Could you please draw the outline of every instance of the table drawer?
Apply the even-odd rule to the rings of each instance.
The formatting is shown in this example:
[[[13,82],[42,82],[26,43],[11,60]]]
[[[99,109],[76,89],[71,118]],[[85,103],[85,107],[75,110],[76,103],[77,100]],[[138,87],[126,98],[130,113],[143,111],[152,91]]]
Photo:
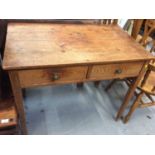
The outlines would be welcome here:
[[[80,66],[76,67],[70,67],[54,68],[38,69],[26,70],[22,70],[18,72],[19,78],[21,85],[22,88],[45,85],[54,84],[68,83],[72,82],[81,81],[86,78],[88,67],[86,66]]]
[[[100,65],[96,65],[92,66],[92,70],[91,68],[89,75],[88,76],[89,79],[109,79],[120,78],[129,77],[133,77],[138,75],[143,65],[143,62],[132,62],[128,63],[122,63],[110,64]]]

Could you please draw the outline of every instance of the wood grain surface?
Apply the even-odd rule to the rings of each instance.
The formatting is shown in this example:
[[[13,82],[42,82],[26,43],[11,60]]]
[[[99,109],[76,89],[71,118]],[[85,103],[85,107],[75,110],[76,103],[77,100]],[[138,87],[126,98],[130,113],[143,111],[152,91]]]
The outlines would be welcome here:
[[[56,84],[71,83],[77,81],[82,81],[86,78],[88,67],[80,66],[76,67],[73,67],[57,68],[38,69],[28,70],[24,70],[18,71],[19,78],[21,86],[22,87],[24,88],[31,87],[39,86],[44,85]],[[55,78],[56,75],[56,80]]]
[[[147,60],[152,58],[148,53],[125,32],[121,28],[116,25],[107,26],[105,25],[100,26],[98,25],[87,25],[65,24],[29,23],[9,23],[8,26],[4,57],[3,64],[3,68],[7,70],[16,69],[31,68],[35,68],[57,66],[67,65],[88,64],[93,64],[117,62],[141,60]]]
[[[143,65],[143,62],[130,62],[126,63],[122,63],[112,64],[99,65],[95,65],[93,66],[89,76],[88,78],[91,79],[97,78],[100,79],[112,79],[128,77],[133,77],[138,76],[139,73]]]

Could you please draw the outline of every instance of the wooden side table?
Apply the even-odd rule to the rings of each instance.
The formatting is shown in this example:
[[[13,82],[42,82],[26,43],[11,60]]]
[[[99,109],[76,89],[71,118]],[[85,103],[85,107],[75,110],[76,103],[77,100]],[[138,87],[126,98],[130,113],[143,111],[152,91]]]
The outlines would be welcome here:
[[[22,95],[22,89],[24,88],[49,85],[56,85],[89,81],[93,81],[122,78],[133,77],[135,80],[129,90],[117,114],[117,119],[121,117],[139,82],[145,70],[145,66],[153,57],[149,54],[125,32],[117,25],[106,26],[108,25],[86,25],[64,24],[50,24],[14,23],[10,23],[8,26],[7,36],[4,55],[3,65],[3,69],[8,71],[12,85],[12,87],[19,116],[23,134],[27,134],[26,122],[24,109]]]

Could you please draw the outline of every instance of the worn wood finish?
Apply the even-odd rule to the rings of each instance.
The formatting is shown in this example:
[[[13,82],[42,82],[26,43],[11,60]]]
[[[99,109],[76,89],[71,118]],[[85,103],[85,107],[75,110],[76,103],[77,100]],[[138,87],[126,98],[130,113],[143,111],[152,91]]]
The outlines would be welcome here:
[[[15,101],[18,114],[20,118],[20,122],[22,134],[27,134],[26,121],[25,115],[23,102],[22,95],[22,91],[19,80],[18,73],[15,71],[11,71],[10,70],[9,75],[11,82],[13,92]]]
[[[23,133],[27,133],[25,121],[25,115],[22,100],[22,89],[20,88],[30,87],[47,84],[61,84],[77,82],[79,83],[85,81],[94,81],[111,78],[119,78],[120,76],[113,76],[113,73],[117,71],[120,75],[119,68],[123,70],[121,77],[131,77],[136,76],[136,81],[129,91],[124,102],[123,107],[119,112],[119,115],[121,115],[129,101],[137,85],[142,73],[141,69],[143,64],[152,59],[152,56],[149,54],[126,33],[116,25],[109,25],[111,26],[104,25],[100,26],[94,25],[55,24],[43,24],[21,23],[10,23],[8,26],[8,32],[6,41],[6,45],[3,64],[3,68],[9,72],[17,108],[20,118],[21,125]]]
[[[139,73],[142,67],[144,62],[131,62],[133,63],[128,63],[101,65],[96,65],[88,67],[88,66],[68,67],[61,67],[41,69],[20,70],[18,72],[19,79],[21,87],[23,88],[47,85],[61,84],[77,82],[80,88],[80,86],[82,87],[80,82],[83,81],[83,82],[88,81],[92,81],[112,79],[128,77],[133,77],[138,76]],[[56,76],[56,79],[53,78]]]
[[[103,25],[117,25],[118,19],[100,19],[99,21],[98,19],[98,24]],[[94,84],[97,88],[98,87],[100,83],[100,81],[95,81]]]
[[[28,70],[24,70],[18,71],[19,78],[21,87],[25,88],[28,87],[36,86],[47,85],[56,84],[71,83],[77,81],[82,81],[87,78],[86,77],[88,67],[82,66],[78,67],[70,67],[52,68],[42,69]]]
[[[70,83],[74,82],[87,81],[98,80],[103,79],[101,80],[108,79],[113,79],[127,77],[134,77],[138,75],[140,70],[141,69],[143,65],[143,61],[141,62],[125,63],[102,65],[96,65],[92,66],[89,75],[87,74],[88,70],[88,67],[86,66],[74,67],[60,67],[54,68],[40,69],[26,70],[22,70],[18,71],[19,78],[20,82],[22,88],[26,88],[28,87],[44,85],[59,84]],[[57,75],[56,79],[53,78]]]
[[[88,78],[93,79],[93,78],[97,79],[95,78],[102,79],[112,79],[128,77],[134,77],[138,75],[142,67],[144,62],[133,62],[131,63],[120,63],[112,64],[98,65],[94,65],[92,68],[92,70]]]
[[[146,53],[144,49],[133,40],[129,36],[129,35],[116,25],[109,26],[103,25],[101,26],[93,25],[55,24],[43,24],[19,23],[21,24],[13,23],[8,24],[8,31],[5,50],[5,54],[3,64],[3,68],[7,70],[14,69],[35,68],[55,66],[71,65],[84,64],[109,63],[116,61],[123,62],[141,60],[151,59],[150,55]],[[126,53],[126,51],[130,51],[130,55]]]
[[[11,19],[7,20],[0,20],[0,48],[3,48],[4,49],[5,40],[6,34],[7,24],[11,22],[24,23],[22,22],[31,23],[55,23],[59,24],[57,23],[62,24],[99,24],[101,20],[97,19],[89,19],[91,20],[83,19],[85,20],[80,19],[76,20],[72,19],[67,20],[69,19],[59,19],[61,20],[53,19],[29,19],[31,20],[27,19]],[[116,23],[117,22],[116,18],[114,21],[113,19],[113,23]],[[7,84],[8,82],[8,78],[5,77]],[[80,84],[80,87],[82,87],[82,84]],[[79,87],[79,84],[76,85]],[[2,55],[3,57],[3,53],[2,51]],[[24,93],[24,90],[23,91]]]

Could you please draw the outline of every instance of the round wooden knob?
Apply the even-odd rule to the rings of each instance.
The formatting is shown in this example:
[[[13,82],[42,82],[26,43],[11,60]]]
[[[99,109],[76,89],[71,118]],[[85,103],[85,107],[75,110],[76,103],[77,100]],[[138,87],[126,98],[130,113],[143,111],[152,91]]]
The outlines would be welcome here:
[[[60,76],[56,73],[54,73],[52,78],[53,80],[54,81],[60,79]]]
[[[121,74],[122,72],[122,70],[121,69],[117,69],[116,71],[115,69],[115,74]]]

